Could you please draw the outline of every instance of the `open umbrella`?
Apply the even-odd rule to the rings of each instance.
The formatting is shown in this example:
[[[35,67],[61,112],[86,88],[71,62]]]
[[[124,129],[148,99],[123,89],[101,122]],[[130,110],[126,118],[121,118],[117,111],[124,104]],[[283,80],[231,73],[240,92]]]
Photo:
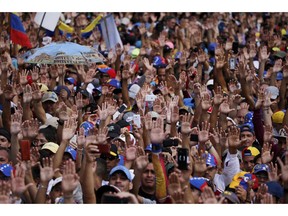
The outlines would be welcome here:
[[[32,55],[29,56],[25,61],[26,63],[47,64],[85,64],[103,62],[105,61],[105,59],[100,52],[96,49],[92,47],[85,46],[70,42],[54,42],[56,43],[51,43],[41,48],[37,48],[31,51]]]

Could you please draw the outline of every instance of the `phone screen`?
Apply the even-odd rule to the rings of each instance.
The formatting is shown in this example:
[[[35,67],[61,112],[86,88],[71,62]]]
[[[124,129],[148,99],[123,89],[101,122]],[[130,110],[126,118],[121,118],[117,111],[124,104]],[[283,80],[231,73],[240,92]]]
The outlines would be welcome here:
[[[113,120],[114,120],[122,113],[126,110],[127,106],[128,105],[124,104],[113,114]]]
[[[188,151],[189,153],[188,149],[184,148],[178,148],[178,153],[177,157],[178,167],[180,170],[187,170],[188,168]]]

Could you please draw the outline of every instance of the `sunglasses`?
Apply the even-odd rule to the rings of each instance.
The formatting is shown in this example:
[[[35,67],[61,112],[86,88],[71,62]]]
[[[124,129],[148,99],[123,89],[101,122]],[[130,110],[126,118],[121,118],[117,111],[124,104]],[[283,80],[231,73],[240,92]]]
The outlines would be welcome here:
[[[100,157],[104,160],[105,160],[109,159],[107,160],[112,161],[118,158],[114,156],[112,156],[103,155]]]

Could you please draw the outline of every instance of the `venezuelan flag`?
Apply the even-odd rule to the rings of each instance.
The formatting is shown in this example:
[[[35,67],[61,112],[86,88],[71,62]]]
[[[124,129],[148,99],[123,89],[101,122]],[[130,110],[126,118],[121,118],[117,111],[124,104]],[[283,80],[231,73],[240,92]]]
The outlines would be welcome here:
[[[101,19],[102,17],[102,15],[100,15],[96,17],[85,29],[81,30],[81,37],[85,38],[89,38],[92,33],[93,30]]]
[[[21,45],[23,47],[32,48],[32,46],[21,21],[19,17],[15,14],[14,13],[10,13],[10,36],[13,43]]]
[[[58,25],[59,32],[62,36],[63,35],[65,31],[66,35],[68,38],[71,37],[73,32],[74,32],[74,28],[69,26],[63,22],[61,20]]]

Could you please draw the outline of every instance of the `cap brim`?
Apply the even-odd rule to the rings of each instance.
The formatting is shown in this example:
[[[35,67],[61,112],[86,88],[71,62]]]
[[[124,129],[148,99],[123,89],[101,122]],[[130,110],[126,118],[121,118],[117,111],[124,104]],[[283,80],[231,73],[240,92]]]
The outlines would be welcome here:
[[[109,133],[108,131],[108,137],[113,138],[115,138],[119,136],[119,134],[115,133]]]

